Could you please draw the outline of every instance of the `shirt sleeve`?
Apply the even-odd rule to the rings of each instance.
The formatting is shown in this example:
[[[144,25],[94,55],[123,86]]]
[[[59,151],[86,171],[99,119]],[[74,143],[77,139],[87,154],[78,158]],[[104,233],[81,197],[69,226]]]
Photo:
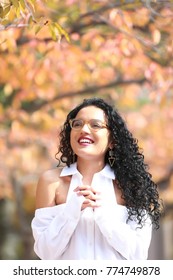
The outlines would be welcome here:
[[[35,211],[35,215],[31,223],[32,230],[34,239],[34,250],[37,255],[40,259],[51,260],[59,259],[65,250],[72,235],[77,225],[80,218],[81,212],[81,208],[84,198],[83,196],[79,196],[75,193],[73,193],[70,198],[68,202],[64,205],[57,205],[52,207],[40,208]]]
[[[95,221],[109,244],[117,251],[127,260],[143,260],[147,259],[148,255],[148,250],[151,242],[152,226],[150,218],[146,216],[145,224],[141,229],[140,226],[135,219],[127,221],[127,209],[125,206],[117,205],[112,209],[111,207],[107,208],[103,206],[99,207],[100,208],[95,209]]]

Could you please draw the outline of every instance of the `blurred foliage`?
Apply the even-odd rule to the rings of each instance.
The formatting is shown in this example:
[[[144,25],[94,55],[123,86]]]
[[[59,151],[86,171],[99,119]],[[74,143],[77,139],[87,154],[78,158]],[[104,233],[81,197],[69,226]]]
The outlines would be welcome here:
[[[129,128],[139,140],[154,179],[159,182],[167,178],[168,183],[165,188],[161,188],[160,191],[166,205],[172,207],[173,199],[173,179],[171,171],[173,167],[173,51],[173,1],[135,1],[127,0],[111,1],[67,0],[63,1],[9,0],[0,0],[0,7],[0,134],[0,228],[1,232],[0,249],[0,258],[14,259],[19,258],[33,258],[30,224],[35,206],[35,190],[38,177],[42,171],[49,168],[56,167],[55,155],[58,143],[58,131],[64,120],[68,111],[84,98],[94,96],[99,96],[111,101],[119,110],[127,121]]]

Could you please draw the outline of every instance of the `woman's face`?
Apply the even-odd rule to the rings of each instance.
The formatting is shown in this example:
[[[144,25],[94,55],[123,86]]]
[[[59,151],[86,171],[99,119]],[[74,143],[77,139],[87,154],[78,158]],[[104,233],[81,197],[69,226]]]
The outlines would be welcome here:
[[[95,160],[104,162],[105,153],[110,145],[110,132],[106,126],[105,128],[105,124],[107,124],[107,122],[105,114],[103,110],[94,106],[87,106],[89,107],[82,108],[78,113],[75,118],[76,120],[80,120],[84,121],[82,126],[80,122],[74,125],[79,129],[76,130],[72,128],[71,130],[70,139],[70,143],[73,151],[78,157],[79,158],[89,160]],[[93,124],[93,120],[98,120],[103,124],[103,127],[97,130],[97,122],[95,126],[95,121]],[[96,126],[96,130],[90,128],[87,122],[90,122],[93,128],[95,128]],[[90,121],[92,120],[92,124]]]

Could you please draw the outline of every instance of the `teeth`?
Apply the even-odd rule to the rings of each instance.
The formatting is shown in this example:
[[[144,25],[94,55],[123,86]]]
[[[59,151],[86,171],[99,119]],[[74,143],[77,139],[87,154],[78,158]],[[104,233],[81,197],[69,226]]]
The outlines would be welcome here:
[[[87,139],[82,139],[81,138],[80,143],[89,143],[89,144],[93,142]]]

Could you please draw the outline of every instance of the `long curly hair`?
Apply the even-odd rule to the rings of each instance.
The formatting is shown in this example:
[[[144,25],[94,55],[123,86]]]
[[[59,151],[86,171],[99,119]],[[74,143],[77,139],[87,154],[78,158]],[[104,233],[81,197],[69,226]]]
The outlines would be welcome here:
[[[70,138],[71,128],[69,122],[71,119],[75,118],[78,112],[83,108],[89,106],[94,106],[103,110],[107,119],[108,128],[109,128],[111,136],[111,140],[114,145],[112,150],[115,161],[112,167],[110,166],[113,170],[115,174],[118,186],[122,193],[122,197],[125,201],[128,213],[128,219],[136,218],[140,226],[143,226],[145,221],[146,213],[150,216],[154,228],[159,229],[159,223],[162,212],[162,205],[156,183],[152,180],[152,176],[148,171],[148,166],[144,161],[144,156],[138,145],[137,139],[133,137],[132,133],[128,129],[126,123],[116,109],[112,105],[100,98],[91,98],[89,99],[84,99],[83,102],[76,107],[68,114],[65,122],[60,132],[60,141],[58,151],[55,156],[59,162],[58,167],[62,161],[69,167],[73,162],[77,160],[76,155],[74,157],[74,154],[70,144]],[[109,165],[109,153],[107,150],[105,157],[105,164]],[[59,152],[61,154],[59,159],[58,156]]]

